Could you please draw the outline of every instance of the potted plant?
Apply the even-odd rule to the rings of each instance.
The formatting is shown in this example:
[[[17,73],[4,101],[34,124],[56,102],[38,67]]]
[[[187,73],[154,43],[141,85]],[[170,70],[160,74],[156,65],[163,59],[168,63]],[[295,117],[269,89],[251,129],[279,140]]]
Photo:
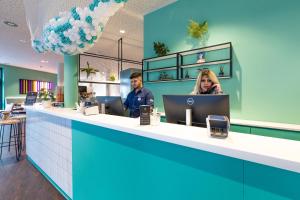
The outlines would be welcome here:
[[[196,39],[200,39],[204,37],[203,36],[208,32],[208,22],[206,21],[202,22],[204,23],[199,23],[193,20],[190,20],[190,22],[188,26],[188,34],[192,37]]]
[[[154,48],[154,50],[158,57],[159,56],[163,56],[167,55],[167,54],[169,51],[168,47],[163,43],[158,41],[159,42],[154,42],[153,46]]]
[[[91,74],[97,74],[95,73],[100,71],[96,69],[95,69],[91,67],[90,66],[88,61],[87,63],[87,67],[83,68],[80,69],[81,72],[86,72],[86,79],[90,79],[89,78]]]
[[[111,74],[109,78],[109,81],[115,81],[116,80],[116,76],[113,74]]]
[[[51,107],[51,102],[55,100],[54,95],[55,94],[51,91],[49,91],[44,88],[42,88],[38,93],[38,97],[40,102],[42,102],[42,105],[46,108]]]
[[[219,76],[224,76],[224,67],[222,66],[220,66]]]

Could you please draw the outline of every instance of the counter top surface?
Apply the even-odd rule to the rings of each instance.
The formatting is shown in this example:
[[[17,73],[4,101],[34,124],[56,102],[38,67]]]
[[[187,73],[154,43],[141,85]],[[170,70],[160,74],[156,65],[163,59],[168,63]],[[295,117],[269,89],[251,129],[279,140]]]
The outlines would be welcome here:
[[[300,125],[295,124],[291,124],[279,123],[274,122],[256,121],[248,120],[236,119],[232,119],[231,122],[231,124],[241,125],[245,126],[249,126],[265,128],[277,129],[281,130],[296,131],[300,131]]]
[[[281,130],[296,131],[300,131],[300,125],[296,124],[279,123],[275,122],[257,121],[252,120],[236,119],[231,119],[230,122],[231,124],[236,125],[248,126],[264,128],[268,128]],[[161,115],[165,117],[165,113],[162,112]]]
[[[299,154],[300,150],[300,142],[291,140],[268,137],[232,132],[231,131],[226,139],[218,139],[210,137],[205,128],[193,127],[189,127],[182,125],[163,123],[159,123],[158,125],[140,126],[139,123],[139,119],[135,119],[123,117],[102,114],[98,115],[86,116],[73,110],[65,108],[54,108],[38,110],[34,108],[27,108],[27,112],[36,111],[74,120],[94,125],[108,128],[140,136],[193,148],[218,154],[244,160],[266,165],[300,173],[300,158]]]

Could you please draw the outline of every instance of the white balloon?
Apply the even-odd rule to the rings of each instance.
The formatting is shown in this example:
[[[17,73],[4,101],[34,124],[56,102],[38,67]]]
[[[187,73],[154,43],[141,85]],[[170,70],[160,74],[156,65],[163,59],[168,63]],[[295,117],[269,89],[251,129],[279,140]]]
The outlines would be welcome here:
[[[73,26],[75,21],[72,17],[69,21],[69,23]]]
[[[81,17],[83,13],[83,11],[81,9],[77,11],[78,15]]]
[[[94,36],[98,35],[97,34],[97,33],[94,29],[92,32],[91,30],[91,35]]]
[[[88,34],[87,33],[86,38],[87,40],[91,40],[92,38],[92,36]]]
[[[69,33],[70,32],[66,31],[64,33],[63,31],[63,35],[66,37],[69,37]]]
[[[84,32],[87,34],[90,34],[90,29],[86,28],[84,28]]]
[[[52,19],[50,19],[49,23],[51,24],[55,22],[56,21],[53,17]]]

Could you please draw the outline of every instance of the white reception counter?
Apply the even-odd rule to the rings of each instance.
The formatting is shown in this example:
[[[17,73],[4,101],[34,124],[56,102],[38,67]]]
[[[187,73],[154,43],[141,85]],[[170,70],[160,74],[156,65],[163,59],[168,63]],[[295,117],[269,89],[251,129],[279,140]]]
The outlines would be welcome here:
[[[189,127],[182,125],[163,123],[159,123],[158,125],[140,126],[138,119],[134,119],[108,115],[103,115],[85,116],[73,110],[64,108],[54,108],[38,110],[30,107],[26,109],[30,113],[35,112],[48,114],[53,116],[82,122],[93,125],[99,126],[153,139],[201,150],[248,161],[279,168],[295,172],[300,173],[300,158],[299,154],[300,150],[300,142],[290,140],[267,137],[238,133],[234,132],[230,132],[228,138],[224,139],[216,139],[210,137],[205,128]]]

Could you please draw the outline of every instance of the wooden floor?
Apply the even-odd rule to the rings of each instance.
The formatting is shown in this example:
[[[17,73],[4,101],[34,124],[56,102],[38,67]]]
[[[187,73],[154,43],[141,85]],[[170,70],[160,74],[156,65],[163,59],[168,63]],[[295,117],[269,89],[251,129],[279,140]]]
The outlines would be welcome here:
[[[12,149],[11,153],[8,153],[6,148],[5,148],[2,156],[2,160],[0,160],[0,200],[63,200],[64,198],[30,163],[26,160],[25,152],[24,154],[19,162],[16,161],[14,152]]]

